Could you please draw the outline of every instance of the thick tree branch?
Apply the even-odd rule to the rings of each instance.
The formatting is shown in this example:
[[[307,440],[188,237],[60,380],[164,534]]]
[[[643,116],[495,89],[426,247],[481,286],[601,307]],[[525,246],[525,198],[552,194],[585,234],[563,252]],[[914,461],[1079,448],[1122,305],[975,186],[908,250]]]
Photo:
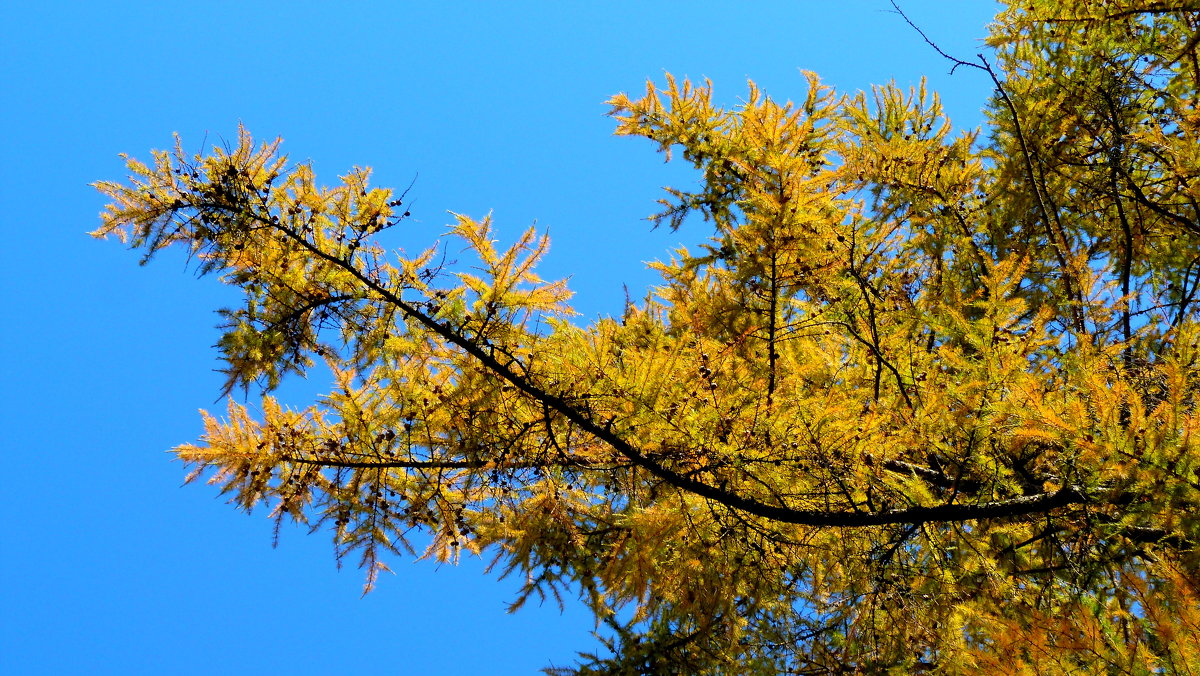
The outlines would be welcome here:
[[[420,309],[417,305],[402,298],[377,279],[357,268],[349,259],[328,253],[272,215],[259,213],[251,203],[234,203],[222,208],[254,220],[277,230],[316,257],[343,270],[388,303],[450,344],[460,349],[517,389],[556,412],[636,465],[670,485],[738,511],[779,522],[818,527],[854,528],[894,524],[946,523],[999,518],[1015,518],[1052,511],[1071,505],[1090,501],[1086,493],[1074,488],[1064,488],[1060,491],[978,504],[946,504],[870,512],[821,509],[798,509],[784,505],[769,504],[696,480],[661,465],[639,448],[623,439],[606,424],[598,422],[563,398],[541,387],[494,357],[486,347],[472,341]]]

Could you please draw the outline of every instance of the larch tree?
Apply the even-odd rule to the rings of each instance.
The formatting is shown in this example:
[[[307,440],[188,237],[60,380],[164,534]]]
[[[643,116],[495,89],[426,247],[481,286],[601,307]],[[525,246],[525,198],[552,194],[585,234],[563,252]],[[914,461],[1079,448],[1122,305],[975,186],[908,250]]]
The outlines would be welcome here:
[[[704,226],[707,240],[654,266],[663,282],[617,316],[579,325],[565,283],[544,281],[533,271],[549,242],[533,230],[497,249],[490,220],[457,216],[451,231],[476,260],[447,268],[437,249],[389,256],[373,237],[405,220],[404,195],[368,185],[368,170],[355,169],[330,188],[243,131],[236,144],[210,153],[155,152],[149,164],[129,159],[130,181],[96,184],[111,201],[96,236],[116,235],[150,257],[168,246],[186,249],[200,269],[243,291],[245,304],[222,311],[226,390],[265,389],[257,414],[232,399],[223,419],[205,414],[202,440],[175,449],[180,459],[244,510],[266,504],[277,521],[331,530],[336,556],[358,556],[371,585],[389,557],[414,554],[413,533],[430,534],[425,555],[446,562],[469,552],[494,558],[499,571],[526,580],[515,606],[531,596],[578,597],[604,625],[603,649],[580,658],[578,673],[1197,673],[1200,665],[1200,414],[1195,406],[1200,379],[1200,55],[1200,3],[1126,0],[1025,0],[1008,4],[991,26],[991,55],[947,62],[995,83],[986,130],[955,133],[933,94],[887,86],[840,96],[811,75],[799,102],[778,103],[754,87],[736,109],[714,105],[711,85],[674,80],[610,100],[618,134],[645,137],[699,170],[696,190],[670,190],[653,222],[687,233]],[[286,409],[268,394],[288,374],[304,373],[322,361],[335,376],[332,391],[304,410]]]

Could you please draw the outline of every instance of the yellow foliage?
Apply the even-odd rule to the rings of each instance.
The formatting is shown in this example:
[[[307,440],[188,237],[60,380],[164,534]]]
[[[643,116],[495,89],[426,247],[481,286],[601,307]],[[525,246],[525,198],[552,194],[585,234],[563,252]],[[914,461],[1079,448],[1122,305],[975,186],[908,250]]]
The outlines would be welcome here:
[[[329,189],[242,130],[236,147],[203,155],[157,151],[148,165],[129,159],[130,182],[96,184],[112,200],[95,235],[114,235],[150,256],[169,245],[186,248],[202,271],[244,291],[244,305],[223,310],[227,388],[272,387],[322,361],[334,375],[333,391],[302,411],[287,410],[266,394],[257,413],[231,401],[224,421],[205,414],[202,440],[175,449],[195,479],[211,482],[239,508],[330,530],[338,557],[357,553],[372,585],[390,556],[413,555],[444,561],[487,552],[499,572],[525,580],[513,609],[531,598],[579,597],[611,630],[615,655],[580,669],[626,674],[662,662],[694,673],[1192,673],[1200,669],[1198,389],[1200,385],[1197,312],[1200,170],[1195,76],[1197,10],[1130,1],[1036,2],[1010,3],[992,29],[997,61],[965,61],[997,84],[987,133],[954,133],[935,94],[888,85],[843,97],[809,74],[799,102],[777,102],[751,83],[743,105],[728,110],[714,103],[713,84],[675,80],[609,100],[619,135],[644,137],[695,166],[702,180],[695,191],[669,189],[654,222],[677,229],[707,226],[707,239],[654,266],[663,282],[619,316],[578,324],[565,281],[546,282],[534,272],[550,241],[530,228],[505,247],[491,219],[455,215],[447,246],[473,260],[442,269],[442,248],[389,257],[373,237],[407,218],[403,194],[369,186],[369,170],[355,168]]]

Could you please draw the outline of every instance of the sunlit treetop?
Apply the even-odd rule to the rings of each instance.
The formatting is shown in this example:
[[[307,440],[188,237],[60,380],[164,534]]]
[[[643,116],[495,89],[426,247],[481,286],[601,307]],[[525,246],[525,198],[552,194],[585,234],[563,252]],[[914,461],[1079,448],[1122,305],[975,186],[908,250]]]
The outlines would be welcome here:
[[[157,151],[148,165],[130,159],[130,181],[96,184],[112,200],[96,236],[116,235],[149,257],[172,245],[188,250],[199,269],[244,292],[244,304],[222,311],[226,392],[263,389],[256,413],[231,398],[224,419],[205,414],[202,440],[176,448],[179,458],[246,512],[261,505],[277,519],[331,532],[337,557],[357,556],[372,586],[388,559],[413,554],[446,561],[477,552],[526,582],[514,608],[530,597],[578,598],[595,613],[607,651],[581,656],[580,673],[825,673],[932,670],[980,673],[1200,670],[1199,454],[1196,448],[1200,277],[1200,112],[1197,95],[1200,8],[1134,1],[1038,2],[1011,2],[991,26],[991,56],[950,57],[963,77],[987,77],[996,87],[983,131],[955,131],[934,94],[887,85],[854,95],[837,94],[811,73],[797,102],[779,102],[754,87],[735,109],[714,104],[711,85],[673,79],[609,100],[619,135],[645,137],[698,171],[697,187],[669,190],[654,221],[700,240],[655,267],[663,281],[619,315],[584,325],[570,309],[568,288],[534,273],[549,241],[533,230],[502,246],[490,220],[457,215],[450,231],[458,264],[445,264],[444,248],[390,254],[374,241],[381,229],[406,227],[406,194],[369,186],[367,169],[355,169],[329,188],[248,133],[206,155]],[[318,361],[335,375],[332,391],[302,411],[283,408],[269,394],[288,373],[306,374]]]

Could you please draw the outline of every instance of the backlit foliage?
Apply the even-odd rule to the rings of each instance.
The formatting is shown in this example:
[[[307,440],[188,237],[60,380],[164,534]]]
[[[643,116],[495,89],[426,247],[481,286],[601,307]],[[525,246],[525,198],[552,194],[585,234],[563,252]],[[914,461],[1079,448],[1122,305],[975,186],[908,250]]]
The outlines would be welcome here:
[[[549,243],[532,229],[499,249],[490,220],[458,216],[450,232],[474,258],[447,268],[437,247],[411,257],[386,255],[372,237],[407,218],[403,195],[368,185],[368,171],[356,168],[331,189],[243,131],[235,146],[203,155],[158,151],[148,165],[130,159],[131,181],[96,185],[112,200],[97,236],[117,235],[149,256],[170,246],[187,248],[200,268],[245,291],[245,305],[223,311],[227,390],[275,386],[323,360],[336,378],[332,391],[306,410],[287,410],[266,394],[254,413],[231,399],[223,418],[205,414],[202,441],[177,448],[178,457],[245,511],[264,504],[278,520],[331,531],[337,556],[357,556],[372,585],[387,559],[414,553],[443,561],[478,552],[526,582],[519,598],[578,597],[596,614],[607,649],[581,658],[580,673],[1193,673],[1200,670],[1199,452],[1200,126],[1200,7],[1142,0],[1010,2],[991,29],[992,55],[957,62],[963,77],[987,77],[997,86],[984,132],[955,132],[934,94],[887,85],[846,97],[810,76],[798,103],[779,103],[751,85],[743,106],[715,105],[711,85],[676,79],[610,100],[618,134],[645,137],[694,166],[702,179],[693,191],[670,189],[654,222],[709,238],[655,266],[664,282],[618,317],[577,324],[564,283],[543,281],[533,270]],[[427,550],[413,552],[413,533],[432,534]]]

